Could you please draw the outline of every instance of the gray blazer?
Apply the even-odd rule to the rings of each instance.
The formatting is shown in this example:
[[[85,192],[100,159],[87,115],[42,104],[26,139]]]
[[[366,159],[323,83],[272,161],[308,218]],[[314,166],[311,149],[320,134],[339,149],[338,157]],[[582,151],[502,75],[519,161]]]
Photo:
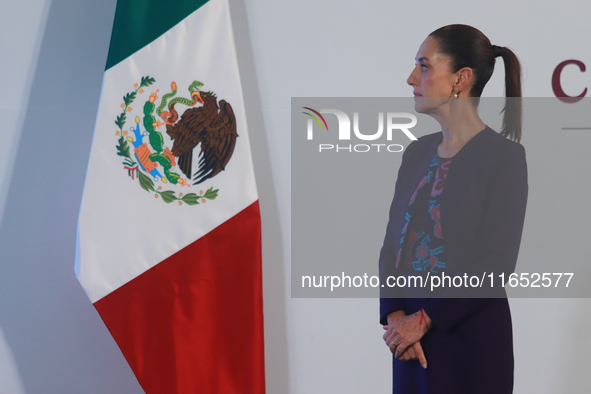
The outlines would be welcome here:
[[[475,135],[452,159],[441,198],[441,220],[447,272],[452,274],[459,272],[481,276],[483,272],[497,274],[504,272],[507,281],[510,273],[514,272],[520,244],[525,214],[528,190],[526,160],[523,146],[502,136],[487,126],[484,130]],[[390,275],[398,276],[402,272],[395,268],[395,264],[406,208],[412,194],[425,172],[443,137],[441,132],[424,136],[413,142],[406,148],[398,174],[385,237],[379,260],[381,283]],[[486,303],[486,299],[464,299],[434,298],[419,303],[435,324],[442,329],[453,327]],[[415,313],[405,300],[404,289],[383,287],[381,291],[380,322],[386,324],[388,314],[396,310],[405,310],[409,313]],[[497,280],[496,286],[504,293]]]

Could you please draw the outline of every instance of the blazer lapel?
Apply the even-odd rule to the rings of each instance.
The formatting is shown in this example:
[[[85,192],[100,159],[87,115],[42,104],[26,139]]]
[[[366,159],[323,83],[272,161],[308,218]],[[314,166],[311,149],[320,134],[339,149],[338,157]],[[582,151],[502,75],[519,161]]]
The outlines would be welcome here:
[[[425,174],[436,153],[437,147],[441,141],[442,133],[437,133],[438,138],[433,138],[429,145],[427,145],[422,153],[418,156],[417,160],[409,170],[408,181],[408,185],[405,185],[404,189],[404,193],[401,197],[401,203],[404,203],[403,207],[407,207],[411,197],[422,178]]]
[[[422,178],[426,172],[436,152],[437,147],[441,141],[442,137],[442,132],[435,134],[431,142],[415,155],[416,159],[411,162],[407,174],[405,175],[404,182],[402,189],[402,193],[397,204],[401,204],[402,206],[396,207],[396,211],[401,213],[397,218],[395,228],[399,230],[395,233],[396,238],[397,252],[398,253],[400,246],[400,239],[402,235],[402,231],[405,221],[405,213],[411,197]]]

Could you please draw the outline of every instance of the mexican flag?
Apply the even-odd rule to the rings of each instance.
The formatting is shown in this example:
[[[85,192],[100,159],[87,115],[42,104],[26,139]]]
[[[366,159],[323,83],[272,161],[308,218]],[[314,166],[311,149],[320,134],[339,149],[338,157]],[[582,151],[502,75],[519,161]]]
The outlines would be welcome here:
[[[117,7],[79,219],[75,274],[129,363],[143,389],[148,393],[265,393],[264,372],[260,215],[250,150],[242,92],[227,0],[180,0],[173,2],[158,0],[119,0]]]

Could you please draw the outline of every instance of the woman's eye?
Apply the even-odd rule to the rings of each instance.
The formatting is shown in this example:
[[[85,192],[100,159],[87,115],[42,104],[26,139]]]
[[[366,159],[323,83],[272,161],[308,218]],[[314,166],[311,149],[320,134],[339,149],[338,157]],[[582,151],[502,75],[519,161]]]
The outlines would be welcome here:
[[[423,64],[421,64],[421,68],[423,72],[424,71],[427,69],[427,66]]]

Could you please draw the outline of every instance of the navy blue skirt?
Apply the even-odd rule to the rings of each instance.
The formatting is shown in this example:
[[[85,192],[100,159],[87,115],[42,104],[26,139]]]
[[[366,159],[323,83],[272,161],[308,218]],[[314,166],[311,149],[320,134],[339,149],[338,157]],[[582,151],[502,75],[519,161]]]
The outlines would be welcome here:
[[[434,325],[420,341],[428,364],[427,369],[423,369],[418,360],[400,361],[393,357],[393,394],[508,394],[513,393],[514,364],[511,317],[507,299],[499,298],[482,300],[483,306],[454,326],[446,330],[440,330]],[[406,299],[407,314],[411,314],[421,309],[426,300],[416,299]],[[454,300],[461,309],[464,300]]]

